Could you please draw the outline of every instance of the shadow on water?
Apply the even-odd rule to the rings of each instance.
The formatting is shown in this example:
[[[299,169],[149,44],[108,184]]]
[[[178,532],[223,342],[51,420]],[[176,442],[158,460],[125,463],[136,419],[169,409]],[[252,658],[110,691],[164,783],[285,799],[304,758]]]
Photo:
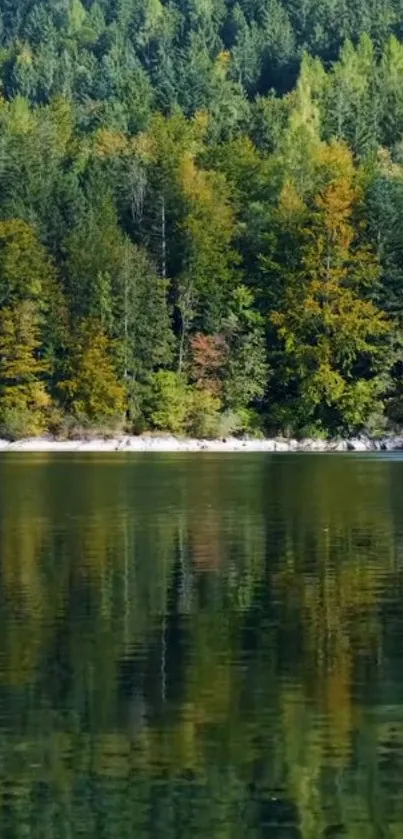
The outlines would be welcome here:
[[[394,839],[403,834],[403,597],[403,457],[385,453],[378,456],[237,455],[1,456],[0,461],[0,835],[7,837],[134,837],[262,839]]]

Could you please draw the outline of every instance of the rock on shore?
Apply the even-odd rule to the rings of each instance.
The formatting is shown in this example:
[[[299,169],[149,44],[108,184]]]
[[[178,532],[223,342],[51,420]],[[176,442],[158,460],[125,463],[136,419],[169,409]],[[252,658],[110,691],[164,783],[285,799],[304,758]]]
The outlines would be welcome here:
[[[183,438],[167,435],[146,434],[139,436],[123,436],[112,439],[58,440],[46,437],[25,439],[13,442],[0,439],[0,451],[39,452],[199,452],[346,452],[393,451],[403,450],[403,436],[393,436],[377,439],[364,436],[348,439],[323,440],[317,439],[305,439],[301,440],[280,438],[270,439],[246,439],[231,438],[216,440],[207,440]]]

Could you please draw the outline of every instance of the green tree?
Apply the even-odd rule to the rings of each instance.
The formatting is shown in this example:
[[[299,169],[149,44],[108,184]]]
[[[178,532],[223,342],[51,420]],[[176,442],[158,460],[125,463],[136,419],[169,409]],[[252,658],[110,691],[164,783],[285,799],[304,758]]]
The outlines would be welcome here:
[[[149,376],[149,386],[146,400],[145,411],[146,418],[153,428],[163,431],[176,434],[184,432],[188,408],[188,391],[184,377],[174,372],[161,370]]]
[[[70,310],[74,320],[90,317],[99,319],[104,329],[111,334],[112,326],[112,286],[121,264],[121,250],[123,242],[123,235],[118,225],[117,216],[113,201],[110,196],[105,196],[98,201],[89,206],[85,217],[71,232],[66,242],[67,256],[65,269]]]
[[[253,308],[253,297],[250,291],[240,286],[236,291],[230,311],[223,324],[223,331],[228,349],[227,361],[224,378],[224,405],[229,409],[237,411],[247,408],[252,405],[261,403],[267,389],[269,373],[264,322],[263,316]]]
[[[114,297],[114,334],[118,341],[118,368],[128,394],[130,419],[135,422],[142,417],[143,408],[142,404],[149,375],[160,368],[169,366],[173,359],[174,337],[171,325],[168,298],[168,282],[160,277],[146,252],[125,239],[123,243],[119,270],[113,285]]]
[[[54,277],[54,268],[44,248],[39,241],[33,229],[25,222],[17,218],[0,222],[0,305],[7,305],[16,300],[30,299],[44,306],[49,285]]]
[[[145,251],[139,248],[126,239],[123,244],[119,271],[112,288],[116,295],[114,308],[116,327],[116,336],[119,341],[122,354],[123,372],[124,378],[134,381],[145,381],[149,373],[156,367],[169,365],[172,360],[173,336],[169,315],[167,281],[160,277]]]

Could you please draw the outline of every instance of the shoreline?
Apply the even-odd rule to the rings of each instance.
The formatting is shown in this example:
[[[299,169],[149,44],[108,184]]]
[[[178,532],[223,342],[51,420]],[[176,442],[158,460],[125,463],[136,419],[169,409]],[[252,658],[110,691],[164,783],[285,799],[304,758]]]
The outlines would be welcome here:
[[[109,439],[96,438],[73,440],[60,440],[48,437],[30,438],[10,442],[0,438],[0,452],[10,451],[15,452],[92,452],[96,453],[129,452],[169,453],[184,452],[192,453],[201,452],[229,453],[242,452],[282,453],[291,452],[355,452],[398,451],[403,449],[403,435],[378,438],[371,438],[364,435],[346,439],[322,440],[310,438],[300,440],[283,438],[251,439],[230,438],[217,440],[184,438],[171,435],[159,435],[146,434],[139,436],[121,436]]]

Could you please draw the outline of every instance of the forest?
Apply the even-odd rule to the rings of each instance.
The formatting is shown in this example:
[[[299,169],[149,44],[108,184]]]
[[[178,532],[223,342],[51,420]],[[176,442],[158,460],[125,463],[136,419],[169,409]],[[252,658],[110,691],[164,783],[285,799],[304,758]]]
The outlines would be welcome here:
[[[364,431],[375,435],[400,427],[403,418],[403,0],[197,0],[0,0],[0,436],[12,439],[49,433],[65,437],[79,434],[160,431],[204,437],[234,434],[328,436]]]

